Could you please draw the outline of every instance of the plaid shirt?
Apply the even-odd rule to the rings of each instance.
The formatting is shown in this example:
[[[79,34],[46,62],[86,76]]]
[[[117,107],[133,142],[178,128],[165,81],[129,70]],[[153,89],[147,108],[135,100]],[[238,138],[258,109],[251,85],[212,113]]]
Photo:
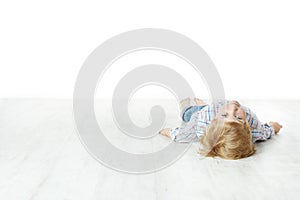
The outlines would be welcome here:
[[[176,142],[184,142],[182,143],[191,142],[197,142],[204,133],[211,121],[215,118],[221,107],[230,102],[227,100],[219,100],[206,106],[199,111],[193,114],[189,122],[183,123],[180,127],[172,128],[170,134],[172,139]],[[265,123],[261,123],[255,114],[248,108],[244,106],[241,106],[243,110],[244,110],[246,114],[246,118],[250,126],[252,134],[252,139],[253,143],[259,140],[266,140],[270,138],[275,134],[273,127]]]

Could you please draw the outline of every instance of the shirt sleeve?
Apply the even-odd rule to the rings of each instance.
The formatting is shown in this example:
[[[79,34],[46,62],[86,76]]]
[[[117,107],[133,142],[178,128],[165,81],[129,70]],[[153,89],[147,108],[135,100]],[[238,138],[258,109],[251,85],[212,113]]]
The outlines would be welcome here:
[[[199,119],[199,113],[198,112],[193,114],[189,122],[185,123],[183,123],[180,127],[172,128],[170,134],[171,138],[173,141],[181,143],[198,142],[203,134],[205,129],[206,129],[207,123],[208,122]]]
[[[246,108],[246,114],[247,120],[249,124],[251,129],[252,137],[253,142],[259,141],[263,141],[269,139],[274,135],[275,135],[275,132],[272,126],[271,126],[266,123],[264,123],[260,122],[256,115],[248,108]]]

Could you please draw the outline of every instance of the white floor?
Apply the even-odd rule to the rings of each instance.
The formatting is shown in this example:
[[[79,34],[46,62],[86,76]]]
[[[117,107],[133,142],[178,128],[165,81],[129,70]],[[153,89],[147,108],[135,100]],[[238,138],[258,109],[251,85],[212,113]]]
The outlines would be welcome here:
[[[275,120],[281,122],[284,127],[279,135],[265,142],[257,144],[257,153],[252,157],[236,161],[230,161],[208,158],[200,160],[196,153],[197,145],[193,145],[182,158],[169,167],[155,173],[143,175],[134,175],[117,172],[102,165],[93,158],[85,149],[77,136],[73,120],[71,100],[47,99],[0,99],[0,199],[7,200],[63,200],[126,199],[134,200],[147,199],[169,200],[184,199],[298,199],[300,184],[300,125],[299,121],[300,101],[293,100],[285,101],[240,101],[250,107],[259,117],[261,121]],[[103,129],[110,130],[107,138],[117,147],[132,152],[146,153],[150,150],[157,151],[169,143],[169,139],[158,136],[148,143],[144,141],[142,145],[119,134],[107,112],[109,102],[98,102],[95,107],[97,117],[102,123]],[[167,109],[167,126],[174,126],[180,122],[177,116],[179,112],[174,102],[162,102]],[[148,109],[141,102],[139,107],[132,106],[130,110],[134,122],[146,124]]]

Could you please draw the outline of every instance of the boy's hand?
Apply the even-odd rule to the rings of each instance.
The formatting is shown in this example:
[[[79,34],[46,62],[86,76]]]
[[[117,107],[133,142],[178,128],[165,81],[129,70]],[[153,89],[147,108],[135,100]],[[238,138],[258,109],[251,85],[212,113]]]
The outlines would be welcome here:
[[[270,121],[269,124],[274,128],[275,132],[276,135],[280,130],[282,127],[282,125],[281,125],[277,122]]]
[[[164,129],[159,132],[160,134],[165,136],[169,138],[171,138],[170,134],[171,128],[167,128],[165,129]]]

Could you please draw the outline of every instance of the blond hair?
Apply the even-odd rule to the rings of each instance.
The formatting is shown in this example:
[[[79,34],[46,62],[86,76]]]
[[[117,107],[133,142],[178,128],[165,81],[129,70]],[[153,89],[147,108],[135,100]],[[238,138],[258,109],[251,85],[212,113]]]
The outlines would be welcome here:
[[[250,156],[255,153],[256,149],[255,145],[252,141],[252,136],[250,127],[248,123],[244,121],[237,120],[233,120],[229,121],[222,117],[218,117],[212,120],[207,130],[202,137],[200,141],[202,148],[198,151],[201,155],[209,157],[213,157],[217,156],[226,159],[234,160],[244,158]]]

